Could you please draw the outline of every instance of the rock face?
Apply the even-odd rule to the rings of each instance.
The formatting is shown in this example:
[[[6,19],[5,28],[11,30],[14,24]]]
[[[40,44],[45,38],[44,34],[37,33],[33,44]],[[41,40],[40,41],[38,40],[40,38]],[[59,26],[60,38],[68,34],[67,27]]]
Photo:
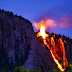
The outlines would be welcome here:
[[[66,41],[67,42],[66,44],[66,48],[65,51],[66,49],[66,54],[68,62],[72,64],[72,39],[69,40],[68,38]]]
[[[39,32],[36,33],[38,38],[39,38],[39,41],[47,46],[47,49],[49,48],[50,51],[52,55],[52,56],[54,58],[54,60],[58,66],[58,67],[60,70],[64,70],[65,69],[67,71],[68,68],[67,67],[68,67],[68,63],[72,63],[72,45],[71,44],[72,44],[72,39],[70,39],[63,35],[63,36],[62,36],[59,34],[59,35],[58,34],[54,34],[54,33],[51,34],[51,33],[48,32],[46,33],[47,37],[43,40],[43,37],[42,36],[40,36]],[[58,62],[60,63],[60,65],[62,66],[62,68],[61,67],[59,67],[59,65]],[[59,61],[57,62],[57,61]],[[62,62],[62,61],[64,61]],[[61,68],[61,69],[60,68]]]
[[[22,66],[27,69],[35,69],[39,67],[43,69],[43,72],[47,72],[53,69],[55,64],[51,56],[50,51],[45,49],[45,45],[40,43],[33,29],[32,25],[28,20],[21,17],[22,16],[13,15],[13,13],[11,12],[6,12],[2,10],[2,12],[0,9],[0,72],[3,70],[10,71],[12,72],[16,66]]]
[[[8,71],[13,72],[14,68],[17,66],[23,66],[25,68],[30,70],[31,69],[35,69],[39,67],[44,71],[42,72],[48,72],[52,70],[53,68],[54,70],[55,65],[56,65],[50,53],[49,49],[46,49],[46,47],[42,42],[41,44],[38,38],[37,38],[32,26],[32,24],[28,20],[21,17],[22,16],[13,15],[13,13],[11,12],[5,12],[4,10],[0,10],[0,72],[3,70],[6,70],[8,72]],[[68,48],[66,50],[66,54],[68,61],[68,62],[72,63],[72,44],[71,46],[72,41],[68,40],[67,41],[66,39]]]

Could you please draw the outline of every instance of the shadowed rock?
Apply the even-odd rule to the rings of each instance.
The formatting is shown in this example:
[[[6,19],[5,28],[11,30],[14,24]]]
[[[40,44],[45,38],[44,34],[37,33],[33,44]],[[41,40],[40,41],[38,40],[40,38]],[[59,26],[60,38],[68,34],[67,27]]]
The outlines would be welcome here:
[[[32,26],[32,24],[28,20],[23,18],[20,16],[14,16],[12,12],[8,13],[10,12],[0,11],[0,71],[4,70],[9,71],[13,71],[13,69],[17,66],[22,66],[27,69],[35,69],[39,67],[41,67],[42,68],[44,72],[47,72],[53,69],[55,64],[53,60],[49,51],[50,50],[46,50],[45,47],[45,45],[40,43],[38,38],[37,38]]]

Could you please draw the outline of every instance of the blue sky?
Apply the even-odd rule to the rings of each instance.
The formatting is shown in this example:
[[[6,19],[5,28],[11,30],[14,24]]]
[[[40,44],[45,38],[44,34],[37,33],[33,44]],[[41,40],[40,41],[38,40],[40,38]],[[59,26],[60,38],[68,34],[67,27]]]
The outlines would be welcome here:
[[[69,26],[68,28],[56,28],[52,30],[49,30],[49,32],[51,32],[58,33],[59,35],[59,33],[63,35],[63,34],[68,37],[68,35],[71,39],[72,37],[72,27],[71,29],[72,25],[72,0],[0,0],[0,8],[5,10],[6,11],[11,11],[15,14],[21,15],[23,17],[29,20],[33,23],[34,22],[39,22],[41,20],[46,18],[47,17],[48,17],[54,20],[58,23],[59,23],[64,20],[64,23],[68,22],[66,23],[70,25]],[[65,18],[66,16],[68,19],[68,20]],[[35,28],[34,29],[35,31]]]

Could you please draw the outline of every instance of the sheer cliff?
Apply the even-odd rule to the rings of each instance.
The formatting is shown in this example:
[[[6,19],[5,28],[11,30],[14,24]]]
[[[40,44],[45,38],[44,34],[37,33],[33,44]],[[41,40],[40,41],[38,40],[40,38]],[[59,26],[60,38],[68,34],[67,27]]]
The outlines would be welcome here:
[[[23,18],[23,17],[15,15],[12,14],[14,13],[7,11],[6,13],[4,10],[0,10],[0,71],[4,70],[9,71],[13,71],[13,69],[17,66],[23,66],[25,68],[30,70],[31,69],[35,69],[39,67],[43,69],[43,72],[47,72],[53,69],[55,64],[53,60],[49,51],[50,50],[46,50],[45,47],[45,45],[40,43],[38,39],[39,38],[37,38],[32,26],[32,23],[26,19]]]
[[[50,51],[40,38],[37,38],[36,34],[33,29],[32,24],[31,22],[24,18],[20,16],[15,15],[11,12],[2,10],[0,10],[0,72],[4,70],[6,70],[8,72],[8,71],[13,72],[14,68],[15,70],[15,67],[19,66],[22,66],[26,69],[30,69],[28,70],[34,69],[41,68],[43,72],[48,72],[54,69],[56,65],[51,55]],[[72,40],[67,38],[67,37],[62,36],[63,38],[64,40],[65,38],[66,43],[64,43],[66,54],[66,58],[67,56],[68,63],[72,63]],[[55,40],[59,38],[61,36],[57,35],[56,36]]]

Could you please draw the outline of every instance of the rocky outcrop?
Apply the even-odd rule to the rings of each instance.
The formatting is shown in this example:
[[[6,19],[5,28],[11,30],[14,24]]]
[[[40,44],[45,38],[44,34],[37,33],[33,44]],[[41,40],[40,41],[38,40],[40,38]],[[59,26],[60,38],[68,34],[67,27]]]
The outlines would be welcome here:
[[[32,26],[32,23],[26,19],[23,18],[23,17],[15,15],[13,15],[13,13],[8,11],[8,12],[3,11],[5,10],[0,10],[0,72],[3,70],[14,72],[13,71],[16,66],[23,66],[25,68],[30,70],[31,69],[41,68],[43,72],[48,72],[52,70],[53,70],[56,65],[53,59],[49,50],[42,42],[43,41],[39,42],[41,41],[37,38]],[[67,43],[65,43],[66,45],[65,44],[66,48],[65,46],[66,50],[66,55],[69,63],[72,63],[72,44],[71,46],[72,40],[71,41],[67,39],[66,38]]]
[[[3,70],[10,71],[12,72],[15,67],[18,66],[22,66],[27,69],[35,69],[39,67],[41,67],[43,70],[43,72],[47,72],[53,69],[55,64],[51,56],[50,51],[45,49],[45,45],[40,43],[33,29],[32,24],[28,20],[21,17],[22,16],[13,15],[13,13],[11,12],[6,12],[2,10],[2,12],[0,9],[0,72]]]
[[[66,43],[67,41],[66,46],[66,55],[68,62],[72,64],[72,39],[66,39]]]

